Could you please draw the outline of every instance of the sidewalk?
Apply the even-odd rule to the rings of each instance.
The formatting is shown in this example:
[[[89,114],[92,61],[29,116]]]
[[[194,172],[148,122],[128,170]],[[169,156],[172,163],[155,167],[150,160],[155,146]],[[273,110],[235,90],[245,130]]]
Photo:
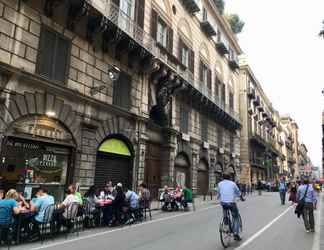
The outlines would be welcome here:
[[[319,223],[318,224],[320,228],[318,229],[320,232],[320,237],[319,241],[320,247],[319,249],[324,249],[324,194],[321,194],[320,196],[321,202],[320,206],[321,204],[320,210],[321,208],[320,214],[321,214],[320,218],[317,219],[320,220],[315,223]]]

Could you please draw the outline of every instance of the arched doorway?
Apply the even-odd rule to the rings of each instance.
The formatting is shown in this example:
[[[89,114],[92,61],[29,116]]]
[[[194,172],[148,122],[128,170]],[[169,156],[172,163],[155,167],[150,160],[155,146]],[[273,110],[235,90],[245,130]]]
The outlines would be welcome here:
[[[2,141],[1,152],[0,156],[2,160],[1,163],[0,175],[6,179],[6,185],[5,189],[14,188],[23,193],[26,199],[31,199],[40,184],[47,187],[50,194],[58,200],[63,198],[66,185],[72,182],[74,168],[73,163],[75,148],[75,142],[71,132],[66,128],[64,124],[57,120],[46,116],[38,115],[28,115],[20,118],[11,123],[8,128]]]
[[[217,185],[222,179],[223,168],[221,163],[217,162],[219,163],[216,163],[215,168],[215,184]]]
[[[205,195],[208,193],[209,185],[209,180],[208,167],[208,163],[204,160],[200,160],[199,164],[198,165],[197,185],[197,194],[200,195]]]
[[[181,153],[176,157],[175,162],[174,172],[175,180],[176,184],[178,184],[182,186],[191,187],[190,182],[190,163],[188,158],[185,154]]]
[[[129,145],[122,139],[116,138],[109,138],[104,140],[99,147],[97,154],[94,184],[98,187],[104,186],[107,181],[111,181],[114,185],[120,182],[125,186],[130,187],[132,186],[132,163],[133,155]]]

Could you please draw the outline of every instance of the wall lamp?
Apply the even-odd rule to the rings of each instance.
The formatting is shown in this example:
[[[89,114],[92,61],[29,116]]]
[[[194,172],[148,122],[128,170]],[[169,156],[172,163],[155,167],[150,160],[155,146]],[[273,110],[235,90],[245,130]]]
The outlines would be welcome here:
[[[109,67],[108,72],[109,79],[113,82],[118,80],[120,75],[121,70],[117,67],[117,66],[113,65]],[[98,93],[107,87],[107,85],[105,84],[103,84],[99,86],[95,86],[90,89],[90,93],[92,96]]]

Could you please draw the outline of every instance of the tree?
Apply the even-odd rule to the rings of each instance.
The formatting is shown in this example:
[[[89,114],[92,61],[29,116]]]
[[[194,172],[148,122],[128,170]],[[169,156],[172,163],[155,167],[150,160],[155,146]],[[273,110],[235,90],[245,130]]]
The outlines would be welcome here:
[[[223,15],[225,7],[225,3],[224,0],[214,0],[214,2],[221,15]]]
[[[245,24],[240,18],[237,14],[231,14],[226,16],[227,20],[229,23],[233,32],[236,34],[240,33],[241,31],[242,33],[242,30]]]
[[[323,27],[319,34],[319,36],[323,37],[324,39],[324,20],[321,22],[323,23]]]

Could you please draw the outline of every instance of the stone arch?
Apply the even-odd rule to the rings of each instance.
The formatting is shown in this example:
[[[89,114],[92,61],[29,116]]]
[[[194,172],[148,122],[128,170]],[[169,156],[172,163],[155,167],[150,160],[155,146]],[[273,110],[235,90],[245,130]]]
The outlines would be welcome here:
[[[135,142],[135,129],[128,120],[123,117],[120,117],[114,116],[100,123],[96,131],[96,134],[97,148],[106,138],[117,137],[121,139],[126,142],[131,149],[134,151],[133,146]]]
[[[12,124],[16,121],[24,118],[25,117],[38,115],[39,116],[47,116],[52,119],[58,121],[70,132],[73,137],[74,142],[77,144],[80,132],[77,120],[77,114],[73,110],[71,105],[64,102],[64,100],[59,98],[52,94],[48,93],[37,92],[33,93],[28,92],[24,92],[24,94],[17,93],[13,95],[9,95],[0,105],[0,127],[2,132],[6,134]]]
[[[200,46],[199,51],[200,55],[207,60],[207,63],[210,64],[210,56],[208,48],[206,44],[207,43],[202,42]]]
[[[178,31],[179,31],[192,43],[193,40],[192,35],[192,31],[190,27],[190,25],[186,19],[182,17],[182,19],[181,17],[178,23]]]
[[[184,152],[179,152],[176,157],[175,159],[174,166],[174,184],[178,184],[182,186],[186,185],[184,186],[190,187],[191,185],[191,164],[190,159],[186,153]]]

